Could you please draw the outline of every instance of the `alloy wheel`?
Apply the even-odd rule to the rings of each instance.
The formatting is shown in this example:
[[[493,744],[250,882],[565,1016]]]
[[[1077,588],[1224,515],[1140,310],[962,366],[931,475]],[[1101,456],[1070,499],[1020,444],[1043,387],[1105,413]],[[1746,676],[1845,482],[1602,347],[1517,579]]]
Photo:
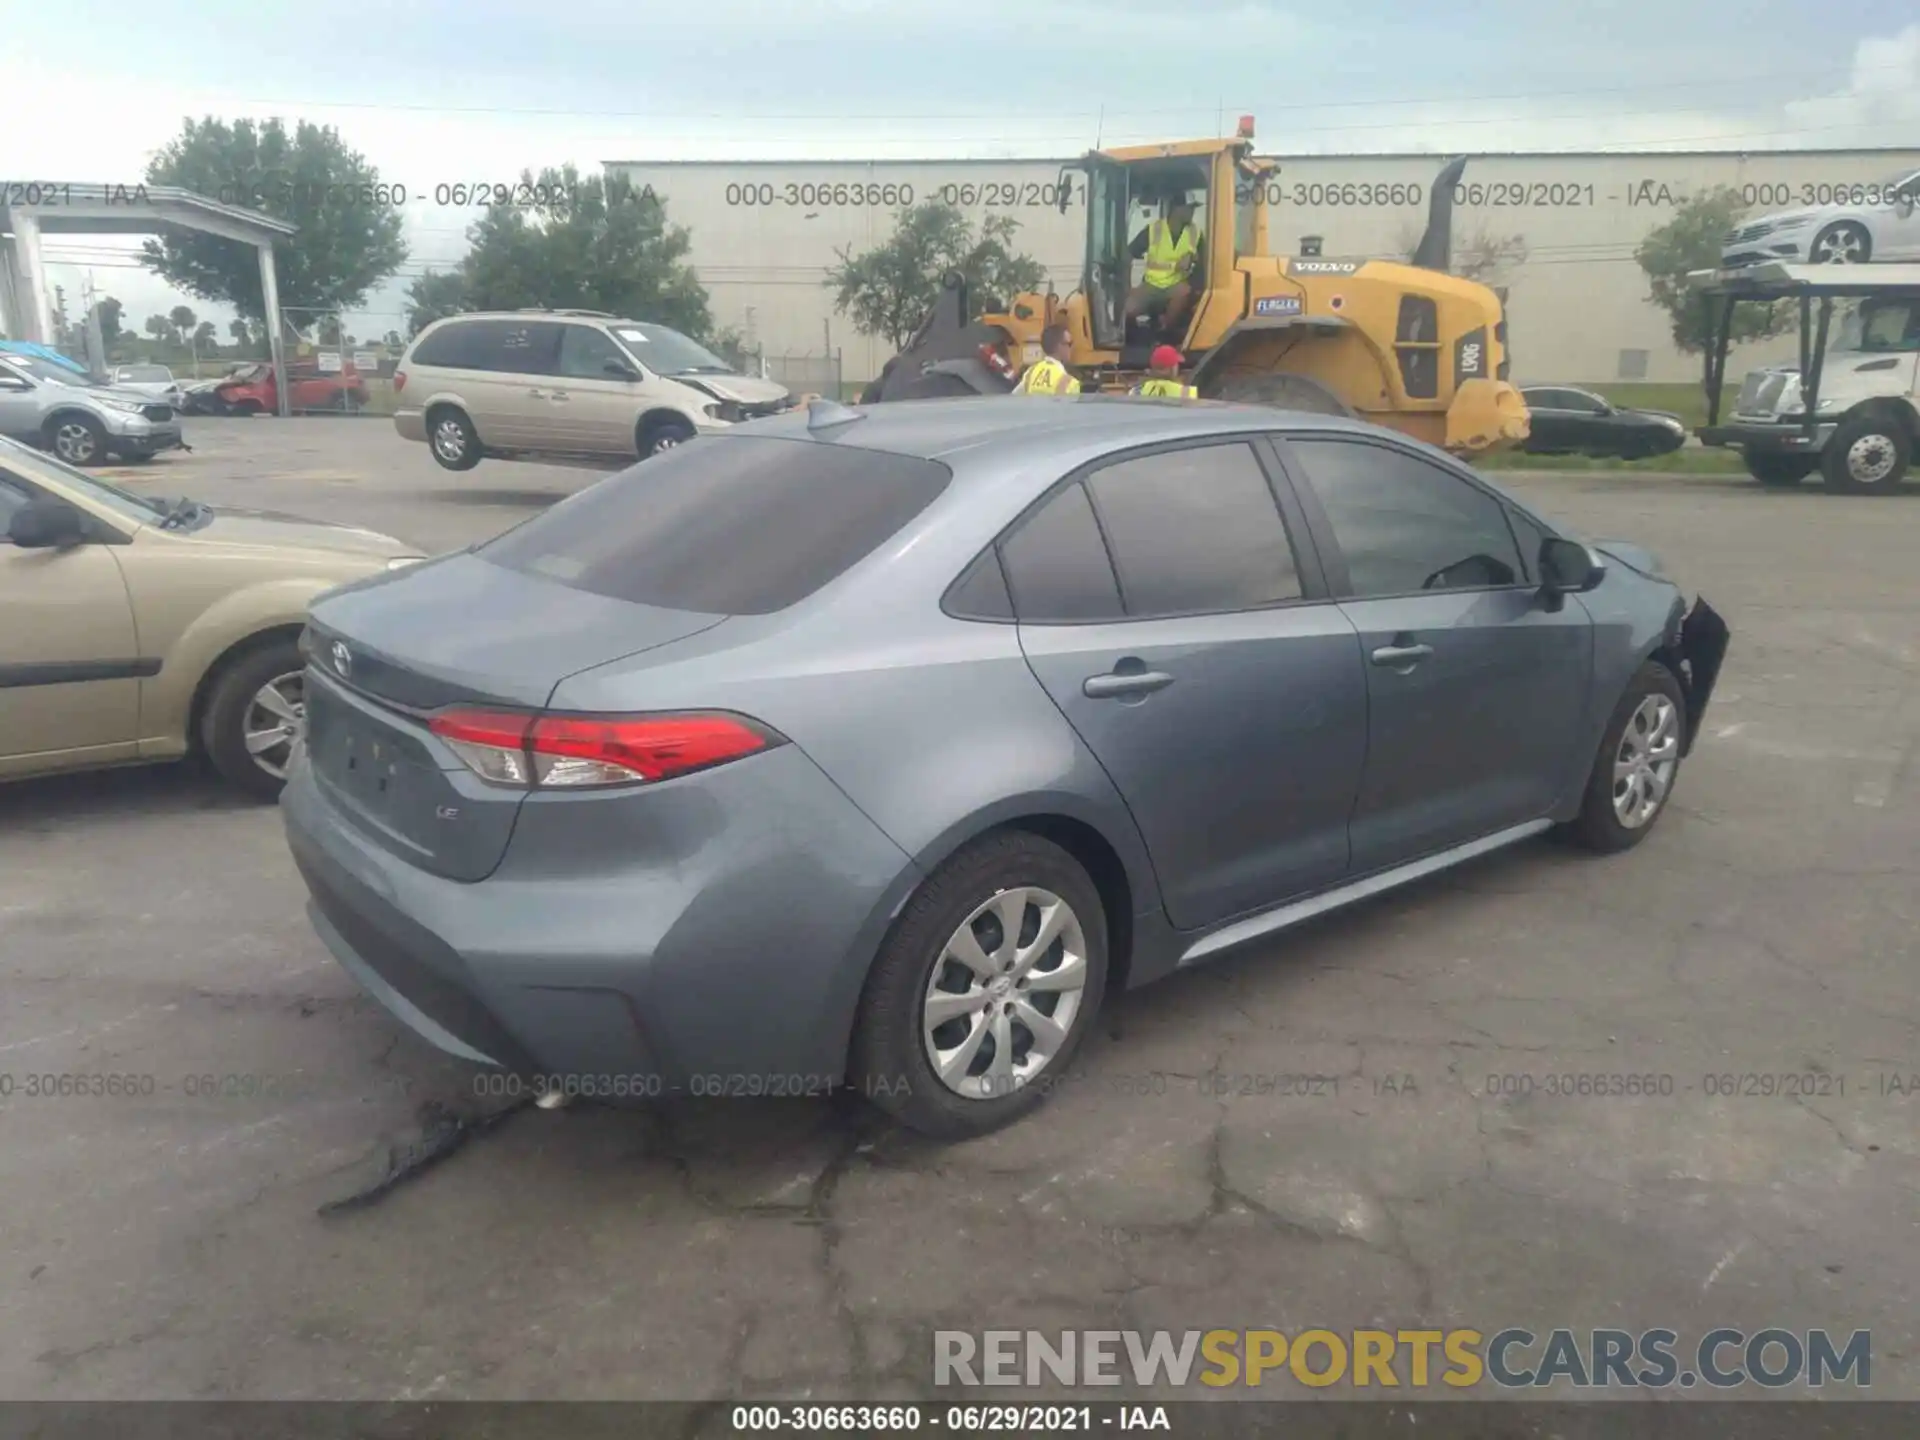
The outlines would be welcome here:
[[[1624,729],[1614,763],[1613,804],[1617,821],[1627,829],[1640,829],[1652,821],[1668,795],[1679,756],[1680,741],[1677,705],[1666,694],[1645,695]]]
[[[1842,226],[1817,239],[1815,250],[1816,263],[1862,263],[1866,246],[1864,233],[1853,226]]]
[[[1881,483],[1892,473],[1898,462],[1897,449],[1891,437],[1876,433],[1868,433],[1857,438],[1848,448],[1845,459],[1849,477],[1858,484],[1869,485]]]
[[[243,725],[244,742],[249,755],[261,770],[273,778],[283,780],[295,749],[305,735],[304,673],[295,671],[276,676],[259,689],[250,701]]]
[[[55,453],[63,460],[73,464],[84,464],[91,460],[96,453],[97,443],[93,432],[88,426],[76,421],[68,421],[59,426],[55,434],[54,445]]]
[[[444,460],[456,462],[463,458],[466,445],[465,431],[458,421],[445,418],[434,427],[433,447]]]
[[[1011,1094],[1037,1077],[1063,1048],[1079,1015],[1088,975],[1087,940],[1079,917],[1063,897],[1037,886],[1002,890],[974,910],[947,941],[934,964],[924,998],[923,1035],[926,1057],[936,1075],[949,1090],[969,1099],[988,1100]]]

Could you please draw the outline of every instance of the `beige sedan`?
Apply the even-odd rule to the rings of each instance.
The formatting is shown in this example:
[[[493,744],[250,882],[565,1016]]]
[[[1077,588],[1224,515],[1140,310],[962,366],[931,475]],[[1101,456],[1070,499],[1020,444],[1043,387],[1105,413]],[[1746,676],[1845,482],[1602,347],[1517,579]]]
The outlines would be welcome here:
[[[263,800],[277,797],[303,724],[303,659],[298,644],[309,602],[325,590],[422,559],[401,541],[373,532],[295,518],[151,499],[113,486],[44,455],[0,439],[0,781],[41,774],[203,756],[226,781]]]

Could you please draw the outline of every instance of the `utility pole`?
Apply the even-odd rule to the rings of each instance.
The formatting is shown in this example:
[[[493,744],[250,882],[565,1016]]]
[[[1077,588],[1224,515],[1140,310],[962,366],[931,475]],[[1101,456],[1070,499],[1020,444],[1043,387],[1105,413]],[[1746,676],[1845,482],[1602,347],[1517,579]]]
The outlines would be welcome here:
[[[92,272],[88,271],[84,276],[82,293],[86,317],[86,350],[89,373],[95,380],[105,380],[107,372],[107,357],[99,315],[99,306],[94,288]]]

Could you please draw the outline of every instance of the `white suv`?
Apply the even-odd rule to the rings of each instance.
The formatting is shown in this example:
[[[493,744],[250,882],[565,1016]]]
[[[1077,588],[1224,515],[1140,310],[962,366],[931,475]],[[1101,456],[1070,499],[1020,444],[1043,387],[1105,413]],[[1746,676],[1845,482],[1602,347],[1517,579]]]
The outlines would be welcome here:
[[[584,310],[474,313],[448,317],[429,325],[415,338],[394,373],[396,431],[405,439],[428,443],[436,462],[450,470],[469,470],[483,459],[549,457],[623,463],[645,458],[698,435],[790,408],[797,400],[783,385],[741,373],[686,336],[666,327]]]
[[[1813,187],[1817,193],[1831,190],[1833,203],[1763,215],[1741,224],[1723,238],[1721,266],[1728,269],[1769,262],[1804,263],[1867,263],[1875,261],[1920,260],[1920,170],[1909,170],[1878,183]]]

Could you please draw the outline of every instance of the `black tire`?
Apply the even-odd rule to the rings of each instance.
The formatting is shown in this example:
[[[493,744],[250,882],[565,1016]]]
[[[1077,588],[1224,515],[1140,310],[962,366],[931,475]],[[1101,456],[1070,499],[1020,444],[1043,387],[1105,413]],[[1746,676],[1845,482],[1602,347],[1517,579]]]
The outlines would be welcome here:
[[[1202,391],[1203,398],[1232,402],[1268,405],[1280,409],[1353,418],[1353,410],[1324,386],[1306,377],[1288,373],[1238,371],[1228,373]]]
[[[1616,809],[1614,767],[1644,701],[1661,695],[1673,704],[1674,741],[1683,745],[1687,718],[1685,695],[1677,677],[1662,663],[1648,660],[1632,677],[1616,706],[1594,760],[1578,817],[1566,828],[1571,837],[1588,849],[1601,854],[1618,853],[1640,844],[1656,824],[1670,802],[1683,762],[1676,752],[1665,785],[1653,812],[1636,824],[1625,824]]]
[[[247,720],[257,695],[271,680],[304,672],[304,661],[293,638],[272,638],[247,648],[228,660],[211,681],[201,710],[199,742],[204,757],[221,779],[242,793],[263,802],[276,800],[284,785],[284,759],[279,774],[271,773],[246,747]]]
[[[1852,221],[1842,221],[1823,228],[1815,237],[1807,252],[1812,263],[1869,263],[1872,257],[1872,239],[1864,226]]]
[[[470,470],[480,463],[482,451],[477,432],[470,419],[463,411],[452,405],[441,405],[431,409],[424,417],[429,449],[437,463],[444,469],[459,472]]]
[[[849,1077],[874,1103],[913,1130],[940,1140],[968,1139],[1003,1128],[1036,1109],[1070,1066],[1100,1010],[1108,966],[1107,924],[1100,894],[1081,865],[1057,845],[1026,831],[1008,831],[985,837],[955,854],[921,885],[890,932],[869,976],[855,1027]],[[1088,972],[1064,1040],[1034,1082],[990,1098],[968,1098],[949,1088],[934,1072],[922,1032],[926,996],[938,965],[963,976],[957,962],[943,960],[945,946],[973,912],[1001,892],[1024,886],[1042,887],[1064,900],[1080,924]],[[999,922],[988,916],[979,921],[990,938]],[[1023,924],[1037,924],[1037,907],[1028,907]],[[991,1054],[989,1040],[982,1043],[975,1063]]]
[[[1797,486],[1818,467],[1817,457],[1798,455],[1749,451],[1744,453],[1743,459],[1749,474],[1763,485],[1781,487]]]
[[[264,406],[257,400],[248,398],[233,403],[227,413],[239,417],[250,417],[264,413]]]
[[[1869,414],[1842,421],[1825,446],[1819,461],[1826,487],[1834,493],[1856,495],[1883,495],[1898,492],[1909,466],[1912,452],[1912,437],[1904,425],[1886,416]],[[1880,462],[1870,469],[1864,467],[1868,459]]]
[[[110,457],[108,434],[98,420],[82,412],[68,411],[56,415],[47,422],[44,433],[45,448],[61,460],[76,466],[99,465],[107,462]]]
[[[678,416],[660,416],[643,421],[636,438],[636,448],[641,459],[650,458],[694,438],[697,432],[693,424]]]

